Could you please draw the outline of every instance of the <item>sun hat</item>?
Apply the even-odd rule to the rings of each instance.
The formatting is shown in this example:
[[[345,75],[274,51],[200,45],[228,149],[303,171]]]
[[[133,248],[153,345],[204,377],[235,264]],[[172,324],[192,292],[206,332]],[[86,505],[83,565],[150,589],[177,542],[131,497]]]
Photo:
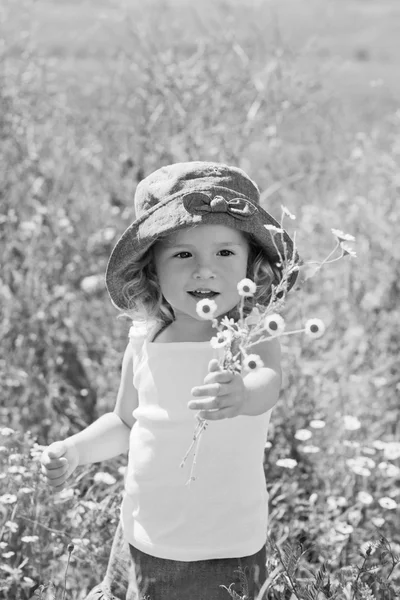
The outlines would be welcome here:
[[[137,187],[134,200],[136,220],[128,227],[117,242],[110,256],[106,271],[106,286],[112,302],[117,308],[124,309],[128,308],[122,294],[122,289],[126,282],[123,274],[124,268],[144,253],[161,236],[167,235],[186,227],[202,224],[215,224],[228,226],[250,234],[254,237],[273,265],[280,262],[279,252],[289,259],[293,258],[294,249],[292,240],[286,232],[278,233],[264,226],[272,226],[280,229],[280,224],[260,206],[260,193],[258,187],[242,169],[220,163],[195,161],[191,162],[177,163],[160,168],[141,181]],[[295,270],[290,276],[288,282],[288,291],[294,284],[298,274]]]

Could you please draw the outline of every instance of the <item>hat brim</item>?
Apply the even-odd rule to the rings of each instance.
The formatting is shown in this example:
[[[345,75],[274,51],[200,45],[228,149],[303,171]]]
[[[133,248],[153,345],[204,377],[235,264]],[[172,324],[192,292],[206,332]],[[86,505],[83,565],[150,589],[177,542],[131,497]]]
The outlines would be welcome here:
[[[295,252],[296,263],[299,259],[292,240],[285,230],[281,233],[268,230],[265,226],[271,225],[281,230],[280,224],[266,211],[258,205],[255,214],[245,219],[239,219],[226,212],[206,212],[202,214],[192,214],[185,209],[180,197],[175,197],[168,202],[160,204],[141,216],[128,227],[117,242],[110,256],[106,271],[106,284],[108,292],[113,303],[119,309],[128,309],[122,294],[123,287],[126,283],[122,273],[127,266],[142,255],[159,239],[187,227],[208,224],[224,225],[252,235],[259,244],[273,264],[280,263],[284,260],[291,260]],[[297,270],[289,276],[287,291],[292,288],[297,278]]]

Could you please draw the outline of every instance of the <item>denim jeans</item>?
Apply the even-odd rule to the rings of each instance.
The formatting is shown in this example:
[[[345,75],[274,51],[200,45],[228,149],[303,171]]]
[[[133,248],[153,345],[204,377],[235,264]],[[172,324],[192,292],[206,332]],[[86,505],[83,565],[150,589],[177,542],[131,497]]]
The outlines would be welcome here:
[[[119,523],[113,543],[106,575],[102,583],[94,587],[84,600],[231,600],[228,591],[221,586],[234,590],[241,597],[247,595],[245,600],[254,600],[266,578],[266,549],[264,545],[257,553],[250,556],[235,558],[213,559],[187,562],[163,559],[151,556],[131,546],[124,540],[121,527]],[[245,575],[240,577],[239,570]]]

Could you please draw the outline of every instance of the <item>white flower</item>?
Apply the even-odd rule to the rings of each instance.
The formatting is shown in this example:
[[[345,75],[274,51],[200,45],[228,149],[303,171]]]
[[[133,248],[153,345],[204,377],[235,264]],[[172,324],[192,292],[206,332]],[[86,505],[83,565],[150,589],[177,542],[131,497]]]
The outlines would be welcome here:
[[[355,241],[355,237],[349,234],[347,234],[340,230],[331,228],[331,230],[333,234],[338,240],[340,242],[345,241],[343,242],[350,241]]]
[[[1,496],[0,497],[0,504],[14,504],[16,501],[17,503],[17,496],[13,494],[5,494]]]
[[[369,505],[373,502],[373,498],[372,495],[367,492],[363,491],[360,491],[357,495],[357,497],[358,501],[365,505]]]
[[[349,535],[353,533],[354,529],[349,523],[343,522],[337,522],[335,525],[335,530],[343,535]]]
[[[272,335],[278,335],[282,334],[285,328],[285,322],[283,318],[278,314],[274,313],[265,317],[264,324],[264,328]]]
[[[288,208],[282,205],[281,206],[282,212],[292,220],[295,220],[296,218],[296,216],[291,213]]]
[[[276,465],[279,466],[290,469],[292,469],[298,464],[296,460],[288,458],[283,458],[285,459],[279,459],[276,461]]]
[[[284,233],[284,230],[281,228],[279,228],[271,224],[272,225],[264,225],[264,226],[267,230],[271,232],[272,236],[273,235],[276,233],[280,233],[280,234]]]
[[[388,442],[390,443],[386,443],[384,448],[383,449],[384,457],[388,460],[395,460],[400,457],[400,443],[398,442]]]
[[[215,337],[211,338],[210,343],[213,348],[219,348],[224,347],[230,344],[232,340],[232,334],[230,331],[226,330],[224,331],[218,332]]]
[[[22,474],[26,472],[26,468],[22,466],[14,465],[12,465],[8,467],[8,472],[11,474]]]
[[[199,316],[204,319],[208,320],[212,320],[217,309],[217,305],[214,300],[205,298],[205,299],[198,301],[196,307],[196,311]]]
[[[357,430],[361,427],[361,424],[358,418],[350,415],[346,415],[343,417],[344,423],[344,427],[345,429],[350,431]]]
[[[376,440],[371,444],[378,450],[384,450],[384,449],[386,446],[386,442],[380,440]]]
[[[386,509],[391,510],[395,509],[397,506],[397,504],[392,498],[388,497],[383,497],[379,499],[378,502],[381,507]]]
[[[312,436],[312,432],[306,429],[298,429],[294,435],[295,438],[302,441],[305,441],[311,438]]]
[[[359,463],[358,459],[347,459],[346,463],[353,472],[358,475],[363,476],[369,476],[371,475],[371,471],[366,467]]]
[[[344,242],[341,242],[340,246],[341,246],[343,253],[343,255],[349,255],[354,258],[357,258],[357,254],[356,253],[352,248],[351,246]]]
[[[110,474],[106,472],[99,472],[94,475],[94,482],[97,483],[103,483],[107,485],[112,485],[117,482],[116,481],[115,477]]]
[[[361,553],[364,557],[372,555],[375,551],[377,546],[376,542],[368,541],[361,545],[360,549]]]
[[[309,422],[310,427],[317,429],[321,429],[321,428],[325,427],[325,423],[323,420],[319,420],[315,419],[317,420],[313,420]]]
[[[246,356],[243,360],[243,367],[248,370],[256,370],[263,367],[264,365],[263,361],[261,359],[258,355],[254,354],[251,354]]]
[[[256,291],[256,284],[250,279],[246,278],[242,280],[237,284],[237,289],[240,296],[246,297],[250,297],[254,295]]]
[[[14,434],[15,432],[14,430],[8,427],[3,427],[5,428],[0,429],[0,435],[5,436],[3,437],[8,437]]]
[[[11,557],[15,555],[16,554],[12,551],[8,551],[10,552],[3,553],[2,556],[5,559],[11,558]]]
[[[30,487],[23,487],[18,490],[18,491],[23,494],[30,494],[34,492],[34,489]]]
[[[324,334],[325,330],[325,326],[322,320],[318,319],[309,319],[305,324],[305,331],[306,335],[315,339],[319,338]]]
[[[104,275],[92,275],[84,277],[80,283],[80,287],[82,291],[89,295],[92,295],[104,289]]]
[[[40,538],[36,535],[31,535],[33,536],[24,536],[20,538],[22,542],[27,543],[34,543],[38,541],[39,539]]]
[[[5,527],[6,527],[13,533],[15,533],[18,529],[18,525],[16,522],[12,521],[8,521],[5,523]]]
[[[382,517],[372,517],[371,520],[372,524],[378,528],[382,527],[384,525],[385,521],[386,520]]]
[[[305,445],[307,446],[303,446],[299,449],[305,453],[318,453],[320,450],[320,448],[314,445]]]

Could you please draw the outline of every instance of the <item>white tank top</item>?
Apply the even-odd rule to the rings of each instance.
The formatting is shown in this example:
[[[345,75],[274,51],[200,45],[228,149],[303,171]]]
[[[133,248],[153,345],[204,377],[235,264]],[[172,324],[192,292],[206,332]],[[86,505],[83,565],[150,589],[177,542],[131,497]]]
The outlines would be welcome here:
[[[180,464],[192,441],[196,423],[195,412],[186,406],[192,398],[190,391],[195,385],[202,385],[208,370],[209,361],[218,353],[206,342],[157,343],[151,341],[145,333],[134,327],[130,331],[130,339],[134,349],[134,370],[133,383],[138,392],[139,404],[132,414],[136,420],[130,435],[129,459],[125,480],[125,491],[121,511],[121,519],[125,537],[130,544],[148,554],[161,558],[184,561],[239,557],[256,553],[265,544],[268,515],[268,498],[263,467],[264,448],[271,411],[258,416],[240,416],[219,421],[209,421],[206,429],[202,434],[196,462],[195,481],[188,485],[192,460],[192,453],[182,469]]]

